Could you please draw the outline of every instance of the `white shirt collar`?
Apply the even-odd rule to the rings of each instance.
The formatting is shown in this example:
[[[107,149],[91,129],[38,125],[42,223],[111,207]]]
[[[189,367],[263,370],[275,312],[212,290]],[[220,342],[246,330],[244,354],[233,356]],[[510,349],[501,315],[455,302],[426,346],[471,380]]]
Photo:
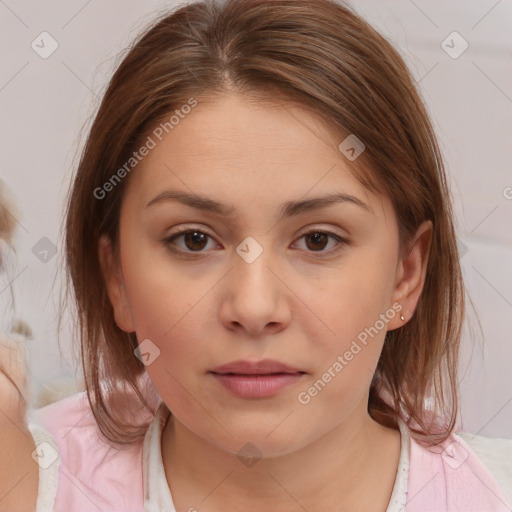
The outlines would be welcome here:
[[[161,436],[166,423],[170,415],[169,410],[164,402],[161,402],[154,419],[150,425],[147,431],[144,439],[142,457],[143,469],[143,484],[144,510],[147,512],[176,512],[175,508],[165,474],[162,457],[161,448]]]
[[[165,474],[161,450],[161,438],[163,430],[168,420],[170,413],[165,403],[161,402],[154,419],[148,428],[144,439],[142,456],[143,468],[144,511],[149,512],[160,512],[164,510],[168,512],[176,512]],[[398,468],[392,493],[386,512],[404,512],[406,503],[406,495],[409,471],[409,460],[410,442],[408,429],[404,422],[398,421],[401,434],[401,447]]]

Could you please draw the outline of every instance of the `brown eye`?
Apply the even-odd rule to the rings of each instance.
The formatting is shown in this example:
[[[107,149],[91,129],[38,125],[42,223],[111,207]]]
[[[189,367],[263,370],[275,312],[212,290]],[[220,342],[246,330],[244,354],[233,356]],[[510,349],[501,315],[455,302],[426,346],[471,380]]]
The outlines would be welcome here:
[[[187,248],[193,250],[193,251],[197,250],[201,250],[205,247],[207,243],[208,235],[197,231],[192,231],[184,234],[184,241]]]
[[[299,240],[305,239],[305,248],[301,247],[308,252],[316,252],[322,254],[327,254],[332,253],[342,248],[349,243],[342,237],[334,233],[315,230],[304,233]]]
[[[306,239],[310,241],[310,243],[306,242],[307,247],[312,250],[316,251],[325,249],[325,247],[329,240],[329,236],[324,233],[316,232],[305,235]]]
[[[178,234],[175,234],[162,240],[162,244],[175,253],[180,253],[184,255],[191,255],[196,252],[199,255],[208,251],[204,250],[207,246],[209,241],[213,242],[213,238],[207,234],[198,230],[192,229],[180,231]]]

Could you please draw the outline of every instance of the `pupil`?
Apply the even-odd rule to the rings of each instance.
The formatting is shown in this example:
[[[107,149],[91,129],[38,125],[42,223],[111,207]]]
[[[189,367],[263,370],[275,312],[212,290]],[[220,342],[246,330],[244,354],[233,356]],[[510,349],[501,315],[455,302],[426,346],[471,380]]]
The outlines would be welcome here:
[[[196,232],[185,233],[186,246],[190,249],[203,249],[206,244],[206,235],[202,233]],[[198,243],[199,247],[195,244]]]
[[[186,244],[189,249],[197,249],[199,250],[205,247],[206,243],[206,236],[204,233],[196,232],[190,232],[185,234],[186,240]],[[310,249],[319,250],[325,248],[325,244],[327,240],[327,236],[322,233],[315,233],[306,237],[313,242],[311,244],[309,243],[307,244]]]
[[[311,247],[308,243],[308,247],[312,249],[321,249],[325,248],[325,243],[327,239],[326,235],[322,233],[315,233],[311,235],[309,235],[309,239],[313,240],[313,247]],[[314,245],[319,243],[321,247],[318,247],[318,245]]]

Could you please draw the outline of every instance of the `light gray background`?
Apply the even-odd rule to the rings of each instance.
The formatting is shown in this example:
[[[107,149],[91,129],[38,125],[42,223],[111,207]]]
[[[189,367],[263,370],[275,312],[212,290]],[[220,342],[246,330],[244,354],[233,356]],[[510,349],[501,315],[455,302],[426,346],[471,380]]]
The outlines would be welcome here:
[[[481,322],[481,335],[472,310],[468,311],[473,328],[465,330],[461,367],[462,429],[483,435],[512,438],[512,314],[512,198],[512,65],[512,4],[511,0],[401,1],[355,0],[350,3],[399,48],[415,76],[438,133],[452,183],[462,254],[461,260],[468,289]],[[0,103],[2,111],[1,170],[19,210],[16,240],[17,259],[11,258],[9,276],[2,275],[1,301],[9,300],[8,279],[13,281],[17,316],[29,322],[35,336],[26,342],[30,362],[31,388],[34,396],[58,376],[75,376],[76,360],[72,357],[74,338],[68,319],[61,334],[62,357],[57,340],[57,318],[62,250],[60,226],[64,196],[84,139],[78,139],[83,124],[90,119],[121,51],[159,9],[171,8],[177,3],[160,1],[26,1],[0,0],[0,40],[1,44]],[[467,50],[455,60],[445,52],[440,43],[455,30],[470,44]],[[47,60],[40,57],[30,46],[46,30],[58,43],[58,48]],[[31,250],[45,236],[57,247],[57,254],[44,263]],[[10,318],[4,314],[3,325]]]

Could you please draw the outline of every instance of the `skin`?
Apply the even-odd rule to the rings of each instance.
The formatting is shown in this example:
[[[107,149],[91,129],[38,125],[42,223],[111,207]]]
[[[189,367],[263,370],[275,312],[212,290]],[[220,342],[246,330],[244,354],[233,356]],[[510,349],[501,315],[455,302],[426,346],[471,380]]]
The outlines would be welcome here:
[[[27,424],[26,413],[26,406],[20,397],[20,393],[16,387],[25,391],[27,387],[27,370],[24,355],[14,349],[16,342],[6,337],[5,333],[0,333],[0,430],[1,434],[0,439],[0,512],[8,511],[33,512],[36,507],[39,477],[39,468],[31,456],[36,446]],[[14,381],[15,385],[8,379],[6,374]]]
[[[39,466],[31,456],[36,447],[34,440],[28,427],[26,403],[28,391],[28,370],[25,350],[22,345],[17,339],[6,332],[0,332],[0,495],[0,511],[34,512],[36,506],[39,478]],[[0,179],[0,209],[3,213],[0,217],[0,240],[11,246],[15,226],[12,222],[14,209],[2,192],[3,183]],[[0,251],[0,269],[3,270],[5,256],[2,252],[3,246]]]
[[[421,225],[406,257],[399,257],[398,225],[392,204],[388,197],[371,193],[359,183],[348,161],[337,148],[343,138],[329,130],[314,114],[288,103],[262,104],[234,93],[201,103],[150,152],[132,173],[122,202],[120,228],[120,262],[115,258],[108,238],[101,239],[99,253],[117,325],[127,332],[136,332],[139,343],[149,338],[161,353],[146,369],[154,386],[172,413],[162,435],[162,460],[177,511],[265,510],[294,511],[317,510],[385,511],[391,495],[400,453],[400,433],[376,423],[367,412],[369,388],[382,348],[386,330],[401,328],[400,312],[306,405],[299,403],[297,395],[314,384],[350,346],[352,341],[398,301],[407,322],[415,308],[424,283],[431,232],[430,222]],[[266,358],[275,359],[307,372],[300,382],[267,399],[241,398],[228,392],[208,371],[216,366],[240,359],[255,361]],[[235,209],[228,217],[201,211],[175,201],[161,202],[145,209],[147,203],[166,188],[208,197]],[[279,220],[281,203],[306,199],[334,192],[341,192],[357,197],[366,207],[347,201]],[[235,250],[248,235],[255,239],[264,252],[249,264]],[[252,468],[241,463],[236,453],[250,441],[262,455]],[[178,234],[176,227],[198,230],[209,235],[202,244]],[[318,233],[333,232],[347,241],[340,245],[332,238],[319,242],[303,233],[311,231]],[[179,236],[166,246],[161,241],[175,234]],[[180,256],[169,248],[183,251]]]

